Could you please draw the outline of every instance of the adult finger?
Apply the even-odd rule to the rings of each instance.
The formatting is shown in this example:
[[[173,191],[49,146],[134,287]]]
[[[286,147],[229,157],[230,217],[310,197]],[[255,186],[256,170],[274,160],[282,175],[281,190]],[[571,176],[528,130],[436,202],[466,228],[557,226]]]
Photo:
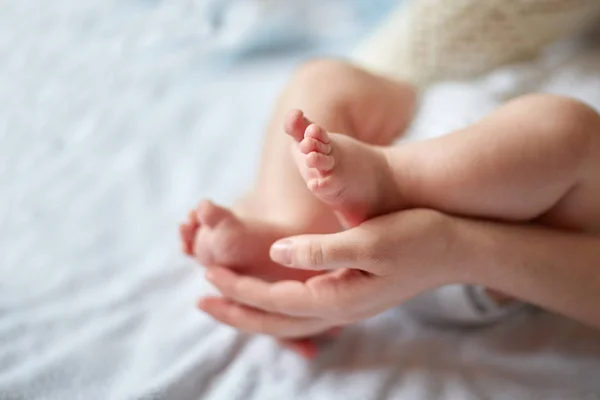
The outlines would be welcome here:
[[[299,317],[310,317],[315,316],[316,312],[320,306],[311,292],[307,292],[306,286],[301,281],[285,280],[270,283],[255,277],[238,274],[227,268],[215,266],[205,272],[206,279],[213,284],[223,296],[245,305],[265,311]],[[294,300],[291,305],[286,304],[291,295]]]
[[[333,234],[315,235],[303,235],[282,239],[271,245],[270,256],[273,261],[285,266],[301,269],[318,270],[329,270],[343,268],[358,268],[371,271],[370,263],[373,259],[368,256],[374,252],[373,245],[376,239],[373,232],[356,227],[350,230]]]
[[[271,335],[280,338],[305,338],[320,333],[330,327],[329,323],[323,320],[308,318],[296,318],[278,314],[270,313],[248,307],[244,305],[236,303],[228,299],[217,297],[205,297],[198,302],[198,307],[202,310],[210,315],[215,319],[223,323],[245,332]]]
[[[206,272],[207,279],[220,291],[222,295],[235,301],[262,310],[293,316],[322,318],[342,323],[355,321],[358,313],[363,314],[372,303],[365,300],[376,298],[381,290],[382,279],[371,274],[355,270],[338,270],[311,277],[306,282],[294,281],[281,281],[273,283],[268,283],[257,278],[239,275],[223,267],[214,267]]]

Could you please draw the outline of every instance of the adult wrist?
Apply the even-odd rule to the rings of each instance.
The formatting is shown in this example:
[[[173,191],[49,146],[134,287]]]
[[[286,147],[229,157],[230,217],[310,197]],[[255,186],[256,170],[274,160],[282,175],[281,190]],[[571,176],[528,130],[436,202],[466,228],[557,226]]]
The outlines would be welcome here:
[[[449,220],[448,224],[451,226],[451,235],[448,243],[449,249],[448,262],[443,264],[445,269],[443,273],[446,277],[447,284],[459,283],[477,285],[489,287],[489,283],[487,277],[489,268],[495,268],[492,264],[496,264],[498,260],[497,254],[497,241],[490,232],[490,225],[484,221],[474,220],[450,216],[446,216]]]

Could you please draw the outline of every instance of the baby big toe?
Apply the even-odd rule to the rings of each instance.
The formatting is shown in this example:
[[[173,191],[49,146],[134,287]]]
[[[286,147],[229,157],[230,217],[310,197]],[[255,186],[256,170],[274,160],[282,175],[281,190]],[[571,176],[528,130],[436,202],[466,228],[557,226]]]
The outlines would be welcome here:
[[[182,244],[182,251],[189,256],[193,255],[193,241],[195,234],[195,229],[188,224],[181,224],[179,228],[180,236]]]
[[[301,110],[292,110],[285,116],[284,128],[285,132],[298,142],[300,142],[304,137],[304,133],[307,128],[310,124],[310,121],[306,118]]]

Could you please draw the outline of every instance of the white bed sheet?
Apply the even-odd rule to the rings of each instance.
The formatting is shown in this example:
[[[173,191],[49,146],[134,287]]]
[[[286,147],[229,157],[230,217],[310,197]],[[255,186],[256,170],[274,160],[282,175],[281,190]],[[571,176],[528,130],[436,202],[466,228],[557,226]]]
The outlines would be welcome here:
[[[251,182],[270,105],[299,56],[259,58],[206,77],[202,47],[193,38],[195,18],[191,1],[178,3],[145,1],[91,1],[81,2],[26,2],[0,3],[0,271],[0,399],[119,399],[384,399],[552,399],[587,400],[600,398],[600,334],[571,321],[544,313],[523,314],[497,326],[471,332],[421,326],[397,310],[349,328],[312,365],[281,349],[268,337],[247,336],[217,324],[193,308],[197,296],[210,290],[197,266],[178,252],[177,223],[197,200],[206,196],[229,205]],[[441,84],[427,96],[413,131],[425,138],[471,122],[518,89],[523,76],[550,91],[573,93],[600,107],[600,52],[591,51],[558,60],[547,58],[543,65],[548,77],[528,65],[508,69],[471,84]],[[561,71],[552,72],[556,63],[564,65]]]

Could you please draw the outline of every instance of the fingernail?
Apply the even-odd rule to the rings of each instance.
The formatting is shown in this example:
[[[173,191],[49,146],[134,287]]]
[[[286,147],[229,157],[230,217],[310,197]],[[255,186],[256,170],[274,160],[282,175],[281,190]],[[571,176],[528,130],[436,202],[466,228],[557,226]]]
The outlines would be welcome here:
[[[285,239],[276,242],[271,246],[270,251],[270,256],[273,261],[286,266],[292,266],[292,240]]]
[[[204,311],[204,310],[206,307],[206,302],[204,298],[202,298],[198,300],[196,304],[198,308]]]
[[[205,273],[205,277],[208,281],[212,283],[214,281],[215,277],[214,271],[210,270],[207,270]]]

